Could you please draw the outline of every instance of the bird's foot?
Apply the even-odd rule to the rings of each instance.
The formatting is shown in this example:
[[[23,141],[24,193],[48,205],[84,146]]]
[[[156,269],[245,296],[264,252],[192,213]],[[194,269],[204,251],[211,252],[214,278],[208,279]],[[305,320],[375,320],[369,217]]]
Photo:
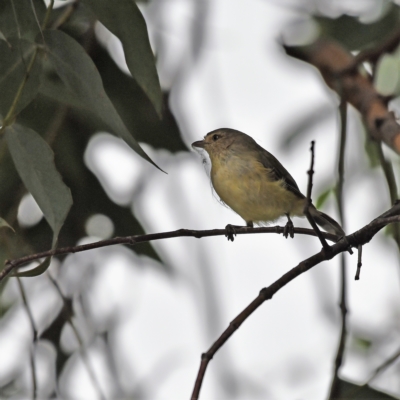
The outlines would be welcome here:
[[[289,235],[292,238],[294,238],[294,227],[293,222],[289,219],[287,223],[284,228],[283,235],[287,239]]]
[[[234,241],[234,236],[236,236],[236,229],[235,231],[236,226],[229,224],[225,227],[226,232],[225,235],[227,237],[228,241]]]

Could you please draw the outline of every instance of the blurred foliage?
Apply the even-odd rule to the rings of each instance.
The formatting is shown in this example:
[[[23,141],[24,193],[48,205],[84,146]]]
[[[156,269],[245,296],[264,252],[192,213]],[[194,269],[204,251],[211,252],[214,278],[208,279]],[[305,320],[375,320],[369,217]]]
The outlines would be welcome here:
[[[354,336],[353,339],[354,344],[357,348],[362,350],[365,351],[370,349],[372,345],[372,341],[371,340],[366,338]]]
[[[46,7],[43,0],[32,0],[31,4],[24,2],[0,1],[0,30],[4,36],[4,40],[8,41],[12,38],[20,38],[29,40],[33,42],[35,38],[40,32],[40,28],[38,25],[38,21],[43,21],[46,13]]]
[[[73,76],[64,84],[47,58],[44,70],[31,69],[28,82],[36,82],[34,77],[39,76],[42,83],[38,94],[39,84],[35,83],[34,89],[30,89],[32,83],[25,85],[23,93],[29,93],[30,97],[22,97],[19,102],[21,110],[17,108],[19,128],[28,127],[49,143],[55,154],[55,166],[72,193],[74,204],[63,227],[59,240],[59,246],[73,245],[85,235],[85,222],[91,215],[100,213],[112,218],[116,235],[121,236],[145,233],[129,208],[117,205],[111,201],[96,178],[84,164],[83,155],[90,138],[98,131],[107,131],[109,120],[104,112],[100,119],[87,107],[81,107],[85,100],[80,91],[84,79],[74,87]],[[94,34],[95,15],[83,3],[72,3],[52,11],[49,25],[60,24],[59,29],[65,32],[76,44],[73,51],[86,51],[93,61],[106,91],[100,98],[109,98],[129,132],[135,134],[135,141],[145,142],[156,148],[164,148],[174,152],[187,150],[182,141],[178,127],[168,105],[168,93],[163,94],[162,120],[158,116],[151,102],[135,80],[120,70],[106,50],[102,48]],[[25,191],[6,146],[6,142],[0,141],[0,161],[2,165],[0,172],[0,215],[16,228],[18,236],[4,238],[5,233],[1,232],[3,245],[7,241],[4,254],[7,259],[50,248],[52,233],[44,220],[29,228],[17,227],[16,218],[19,203]],[[4,52],[0,70],[9,72],[8,63],[16,59],[18,67],[4,80],[12,89],[3,92],[9,93],[7,104],[1,109],[4,117],[23,78],[32,52],[21,59],[21,45],[34,48],[36,39],[40,44],[43,38],[30,4],[15,3],[18,24],[16,24],[10,2],[2,2],[0,16],[1,30],[7,40],[0,43]],[[135,251],[160,259],[149,244],[136,246]],[[35,0],[34,4],[38,20],[43,21],[46,9],[43,1]],[[80,61],[75,67],[77,79],[81,78],[79,68],[84,67]],[[57,193],[53,185],[48,185],[49,193]],[[93,104],[98,100],[92,96],[87,102]],[[27,39],[19,43],[18,34]],[[42,163],[43,157],[31,156]],[[40,65],[38,56],[33,65]],[[147,36],[143,25],[141,34]],[[12,56],[6,53],[13,50]],[[96,81],[92,86],[100,85]],[[58,202],[50,201],[54,206]],[[55,46],[55,51],[62,48]],[[3,103],[6,97],[2,95]]]
[[[339,380],[339,386],[338,397],[333,398],[339,400],[349,399],[366,400],[393,400],[397,397],[393,397],[383,392],[373,389],[367,385],[359,386],[344,380]]]
[[[68,359],[68,354],[62,349],[60,340],[62,332],[64,328],[65,324],[69,323],[74,315],[73,310],[73,305],[71,299],[64,299],[64,304],[59,313],[48,327],[40,334],[39,339],[42,340],[46,340],[53,344],[53,345],[56,350],[56,376],[59,377],[65,364]]]
[[[374,79],[374,84],[376,88],[379,93],[385,96],[398,96],[400,93],[400,57],[399,48],[392,54],[383,54],[378,61],[376,67],[376,73]]]
[[[371,23],[364,23],[360,21],[358,16],[342,15],[334,19],[322,16],[313,17],[320,27],[320,35],[334,39],[340,43],[349,50],[362,50],[369,47],[372,47],[386,38],[399,26],[400,18],[400,10],[399,6],[390,2],[380,19]]]
[[[7,125],[7,136],[14,135],[6,140],[3,127],[0,136],[0,227],[15,227],[15,234],[8,229],[0,229],[0,261],[2,266],[5,260],[48,249],[58,236],[58,247],[74,245],[86,236],[85,227],[86,221],[95,214],[104,214],[112,220],[115,236],[135,235],[145,233],[129,207],[115,204],[108,196],[96,177],[84,164],[84,154],[88,143],[96,132],[107,131],[121,137],[139,154],[146,157],[138,142],[144,142],[157,149],[165,149],[171,152],[186,151],[178,126],[169,107],[169,92],[161,92],[154,56],[151,50],[145,20],[134,2],[127,0],[117,2],[84,0],[66,4],[48,14],[44,0],[26,1],[0,1],[0,112],[3,125]],[[337,40],[350,50],[358,51],[375,46],[384,40],[398,27],[400,18],[400,7],[390,2],[384,13],[374,22],[367,24],[361,22],[358,16],[342,15],[334,19],[319,15],[312,16],[320,28],[320,34]],[[61,346],[60,339],[63,328],[75,318],[73,298],[63,299],[63,307],[39,335],[39,340],[50,341],[56,352],[56,377],[59,378],[70,355]],[[378,89],[384,94],[398,95],[400,86],[398,54],[391,55],[383,54],[377,65],[374,81]],[[284,146],[289,147],[317,125],[323,122],[333,114],[329,107],[321,107],[295,121],[282,136]],[[121,70],[96,36],[94,27],[98,20],[114,33],[122,42],[131,76]],[[19,205],[28,188],[46,216],[33,227],[18,226],[17,215]],[[340,380],[339,389],[342,398],[368,398],[391,399],[392,397],[365,386],[359,386]],[[0,397],[18,395],[17,375],[10,374],[9,381],[0,386]],[[366,152],[373,168],[381,164],[375,144],[366,138]],[[136,245],[133,251],[161,260],[150,244]],[[43,273],[49,265],[49,258],[24,276],[32,276]],[[72,193],[73,203],[63,224],[68,204],[61,206],[66,197],[65,184]],[[333,191],[330,187],[317,198],[316,207],[322,207]],[[13,306],[0,302],[0,315],[4,315]],[[46,31],[39,28],[45,20],[49,15]],[[21,95],[17,104],[12,104],[22,87]],[[62,178],[62,185],[55,183],[59,174]],[[16,133],[22,138],[18,143],[14,142]],[[5,282],[0,282],[0,293],[4,290]],[[28,175],[36,172],[34,179]]]
[[[157,149],[164,149],[174,152],[187,150],[174,117],[169,108],[168,94],[161,91],[145,22],[137,6],[128,0],[123,1],[125,8],[118,10],[114,3],[112,7],[123,20],[107,13],[108,2],[91,2],[92,10],[83,2],[70,3],[51,11],[47,26],[57,30],[40,30],[46,15],[46,6],[43,0],[35,0],[24,2],[0,1],[0,113],[3,125],[0,140],[0,227],[12,226],[16,232],[0,228],[0,263],[4,265],[4,260],[49,249],[61,228],[58,240],[58,247],[74,245],[86,236],[85,223],[93,214],[104,214],[112,220],[116,237],[143,234],[143,229],[129,207],[115,204],[108,196],[98,180],[84,163],[84,154],[88,143],[96,132],[103,131],[121,135],[134,150],[146,157],[138,142],[144,142]],[[133,77],[123,72],[99,42],[93,29],[98,15],[123,41]],[[72,318],[72,300],[68,300],[69,308],[65,306],[40,336],[40,340],[49,340],[57,352],[56,377],[60,375],[68,356],[60,347],[60,336],[65,323]],[[28,188],[46,217],[32,227],[20,227],[17,220],[18,207]],[[134,251],[161,260],[150,244],[136,245]],[[34,276],[45,272],[51,260],[47,259],[29,272],[22,272],[20,276]],[[17,392],[13,377],[10,382],[0,388],[2,395]],[[73,204],[64,223],[64,217],[70,206],[60,207],[68,197],[64,189],[72,192]],[[0,302],[1,316],[11,307]],[[129,32],[136,35],[136,43],[129,42]],[[15,107],[14,102],[22,87],[21,95]],[[132,15],[139,24],[131,25]],[[0,286],[0,292],[4,289],[5,280]]]
[[[325,204],[328,199],[330,195],[334,193],[334,189],[332,188],[328,188],[328,189],[324,191],[318,196],[316,201],[315,204],[316,208],[319,209]]]

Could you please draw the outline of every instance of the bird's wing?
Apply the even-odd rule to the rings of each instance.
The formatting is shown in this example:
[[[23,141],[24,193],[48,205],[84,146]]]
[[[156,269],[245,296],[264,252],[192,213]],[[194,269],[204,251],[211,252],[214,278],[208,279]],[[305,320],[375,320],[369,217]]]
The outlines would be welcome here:
[[[276,181],[281,180],[283,181],[287,189],[293,193],[300,198],[304,198],[304,195],[300,191],[294,179],[290,174],[275,157],[264,149],[260,147],[262,151],[258,151],[259,160],[262,164],[268,171],[271,178]]]

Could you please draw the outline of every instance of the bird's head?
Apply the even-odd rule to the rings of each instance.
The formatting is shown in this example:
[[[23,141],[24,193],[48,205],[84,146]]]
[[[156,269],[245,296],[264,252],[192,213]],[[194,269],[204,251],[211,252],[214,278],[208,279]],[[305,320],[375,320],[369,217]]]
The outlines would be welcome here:
[[[228,150],[232,150],[239,145],[239,146],[245,142],[254,143],[254,140],[249,136],[239,131],[233,129],[225,128],[221,128],[210,132],[205,136],[203,140],[197,141],[192,143],[192,147],[201,148],[205,149],[211,157],[215,156]]]

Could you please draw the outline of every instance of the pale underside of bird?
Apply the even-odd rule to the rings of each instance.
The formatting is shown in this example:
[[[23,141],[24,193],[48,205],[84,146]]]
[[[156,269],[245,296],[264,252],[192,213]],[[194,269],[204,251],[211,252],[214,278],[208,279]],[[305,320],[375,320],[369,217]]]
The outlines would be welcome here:
[[[289,218],[283,235],[293,237],[293,226],[290,216],[304,216],[305,197],[300,191],[294,179],[275,157],[256,143],[251,137],[239,131],[227,128],[222,128],[208,133],[203,140],[195,142],[191,146],[205,149],[210,156],[211,164],[211,179],[213,187],[221,200],[246,221],[247,226],[260,225],[272,222],[285,215]],[[341,237],[345,235],[344,231],[336,221],[311,205],[308,210],[316,223],[328,232],[335,234]],[[233,234],[229,234],[227,238],[233,240]],[[234,231],[234,227],[230,225],[230,229]]]

